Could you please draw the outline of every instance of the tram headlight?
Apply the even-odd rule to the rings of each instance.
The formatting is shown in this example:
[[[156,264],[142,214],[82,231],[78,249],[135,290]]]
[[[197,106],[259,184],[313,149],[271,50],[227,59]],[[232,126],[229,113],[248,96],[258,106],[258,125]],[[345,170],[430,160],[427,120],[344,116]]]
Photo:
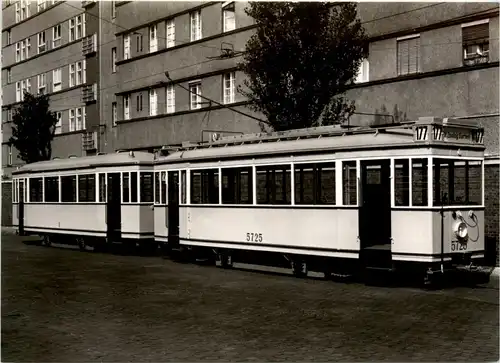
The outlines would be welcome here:
[[[455,234],[458,238],[463,240],[467,238],[468,234],[468,231],[467,226],[464,222],[458,222],[460,223],[456,223],[455,226],[454,230]]]

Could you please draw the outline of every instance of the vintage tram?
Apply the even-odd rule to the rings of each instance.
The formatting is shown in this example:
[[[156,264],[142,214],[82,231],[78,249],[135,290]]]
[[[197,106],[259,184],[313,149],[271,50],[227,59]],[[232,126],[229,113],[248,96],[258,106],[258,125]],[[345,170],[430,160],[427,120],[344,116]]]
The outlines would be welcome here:
[[[232,136],[208,143],[191,145],[168,153],[155,160],[154,232],[156,241],[178,258],[213,257],[221,266],[230,267],[233,262],[250,256],[279,256],[299,276],[307,275],[309,271],[320,271],[326,276],[350,276],[362,272],[386,271],[415,273],[426,281],[462,266],[475,266],[484,258],[484,148],[482,127],[458,120],[424,117],[412,122],[381,127],[359,127],[348,129],[332,126],[273,133]]]
[[[154,238],[153,213],[153,154],[141,152],[126,152],[37,162],[25,165],[13,172],[13,222],[21,235],[41,235],[44,244],[59,243],[77,244],[82,250],[89,246],[100,248],[118,242],[131,243],[147,250],[157,248]]]

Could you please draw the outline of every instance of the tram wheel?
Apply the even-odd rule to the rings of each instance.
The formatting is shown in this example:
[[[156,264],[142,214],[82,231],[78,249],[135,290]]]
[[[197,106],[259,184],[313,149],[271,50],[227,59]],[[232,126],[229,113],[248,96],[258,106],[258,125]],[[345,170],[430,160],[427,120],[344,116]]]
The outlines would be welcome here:
[[[298,260],[292,260],[292,269],[294,276],[299,277],[299,278],[306,277],[308,273],[307,266],[306,262],[301,260],[296,259]]]
[[[47,235],[43,235],[42,242],[42,244],[46,247],[50,247],[52,244],[51,240],[49,235],[45,234]]]
[[[86,250],[86,245],[84,237],[77,237],[76,240],[78,246],[81,252]]]

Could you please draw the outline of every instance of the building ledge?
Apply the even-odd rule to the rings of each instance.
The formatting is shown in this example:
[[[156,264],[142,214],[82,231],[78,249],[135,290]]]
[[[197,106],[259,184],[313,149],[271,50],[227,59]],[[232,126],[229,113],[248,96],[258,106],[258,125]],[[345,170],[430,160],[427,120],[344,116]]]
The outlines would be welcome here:
[[[347,86],[348,90],[352,89],[361,88],[377,85],[400,82],[404,81],[420,79],[445,75],[466,72],[483,69],[499,67],[500,61],[491,62],[472,66],[463,66],[433,71],[416,73],[407,75],[388,78],[377,80],[354,84]]]
[[[249,104],[249,101],[241,101],[233,103],[222,105],[216,105],[209,107],[203,107],[198,109],[192,110],[187,110],[179,111],[171,113],[166,113],[160,114],[153,116],[149,116],[141,117],[125,120],[119,120],[116,122],[117,126],[124,124],[130,123],[150,120],[163,118],[167,117],[171,117],[200,112],[204,112],[222,109],[230,107],[232,108],[242,106]]]
[[[225,36],[247,31],[253,29],[257,27],[256,25],[250,25],[250,26],[238,28],[234,30],[226,32],[219,33],[211,36],[200,39],[195,41],[187,42],[170,47],[161,49],[155,52],[147,53],[136,56],[131,58],[125,59],[120,60],[115,63],[117,66],[139,60],[166,52],[171,51],[190,46],[195,46],[208,41],[220,38]]]

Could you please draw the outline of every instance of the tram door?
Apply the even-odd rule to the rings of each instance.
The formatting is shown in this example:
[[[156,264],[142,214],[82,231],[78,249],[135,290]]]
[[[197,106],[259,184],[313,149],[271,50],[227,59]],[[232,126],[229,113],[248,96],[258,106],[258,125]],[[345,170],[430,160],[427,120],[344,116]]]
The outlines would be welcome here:
[[[25,189],[24,180],[26,179],[19,179],[18,203],[18,231],[20,236],[24,236],[24,207]]]
[[[107,173],[107,209],[106,213],[107,223],[107,233],[108,241],[112,242],[116,242],[120,240],[121,236],[121,182],[120,173]]]
[[[361,204],[359,212],[359,233],[361,245],[361,259],[370,264],[376,263],[380,265],[391,262],[391,205],[390,182],[390,160],[378,160],[374,161],[361,161]]]
[[[168,236],[168,242],[169,246],[174,248],[179,245],[179,171],[168,171],[168,199],[167,214]]]

